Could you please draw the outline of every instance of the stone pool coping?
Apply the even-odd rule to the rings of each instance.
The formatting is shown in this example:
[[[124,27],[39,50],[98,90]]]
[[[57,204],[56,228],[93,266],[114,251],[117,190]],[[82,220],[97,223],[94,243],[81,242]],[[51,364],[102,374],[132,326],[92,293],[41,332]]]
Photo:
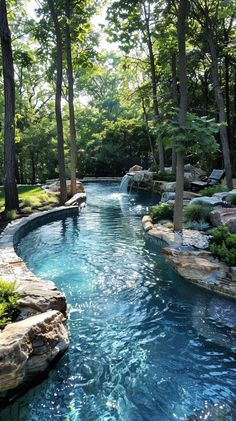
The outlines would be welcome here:
[[[24,261],[16,253],[15,246],[21,237],[31,229],[47,222],[59,219],[66,215],[70,216],[79,212],[78,206],[62,206],[49,211],[42,211],[9,223],[0,236],[0,278],[8,282],[14,282],[19,295],[20,316],[17,321],[10,324],[0,332],[0,407],[5,405],[14,397],[20,394],[19,390],[26,387],[36,381],[42,373],[47,372],[52,362],[58,358],[68,348],[68,333],[66,325],[66,313],[67,305],[65,295],[59,291],[53,281],[39,279],[28,269]]]
[[[186,247],[179,247],[176,243],[175,235],[172,229],[167,228],[160,224],[154,224],[150,215],[145,215],[142,220],[143,228],[146,234],[152,238],[160,242],[163,247],[161,252],[178,273],[187,281],[212,292],[234,300],[236,300],[236,268],[232,267],[228,267],[225,263],[221,262],[210,253],[205,247],[204,240],[202,241],[203,247],[193,248],[192,242],[188,247],[187,240],[185,237]],[[191,230],[193,234],[193,236],[195,231]],[[166,248],[164,244],[168,245]]]

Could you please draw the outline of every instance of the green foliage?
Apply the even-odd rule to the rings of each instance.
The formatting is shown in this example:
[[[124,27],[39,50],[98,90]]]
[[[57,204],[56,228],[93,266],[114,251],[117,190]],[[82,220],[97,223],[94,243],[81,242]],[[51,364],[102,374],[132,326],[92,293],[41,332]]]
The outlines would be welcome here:
[[[200,117],[193,113],[188,113],[187,115],[185,128],[180,128],[178,122],[176,111],[169,111],[163,120],[159,124],[157,128],[158,137],[165,140],[166,149],[172,148],[173,140],[175,140],[176,150],[191,153],[196,156],[201,156],[203,149],[205,153],[214,154],[219,150],[219,146],[214,136],[219,132],[219,125],[214,119],[210,119],[206,117]]]
[[[236,194],[231,194],[226,197],[226,201],[232,205],[232,206],[236,206]]]
[[[154,177],[158,180],[169,182],[175,182],[176,180],[176,174],[170,174],[162,173],[158,173],[156,177]]]
[[[6,216],[6,218],[10,220],[14,220],[17,219],[17,211],[15,210],[10,210],[12,211],[7,211]]]
[[[19,294],[15,291],[15,284],[13,283],[7,282],[3,280],[0,280],[0,329],[2,329],[9,323],[14,320],[14,319],[18,314],[19,313],[18,306],[17,302],[19,298]]]
[[[200,189],[200,194],[204,196],[213,196],[215,193],[226,192],[229,190],[226,186],[223,186],[219,184],[218,185],[212,186],[208,186],[201,190]]]
[[[211,231],[210,247],[210,251],[216,256],[223,260],[227,265],[232,266],[236,266],[236,234],[231,234],[228,229],[228,227],[221,226]]]
[[[224,226],[219,226],[211,231],[212,238],[211,242],[213,242],[218,245],[222,244],[226,240],[229,235],[229,231],[228,227]]]
[[[212,208],[204,203],[199,201],[198,203],[189,205],[184,208],[184,218],[186,222],[194,221],[201,222],[199,221],[205,222],[209,221],[209,215],[212,210]]]
[[[173,210],[174,212],[173,206],[170,205],[166,203],[162,203],[155,206],[151,207],[150,211],[150,215],[152,218],[154,222],[160,221],[161,220],[168,219],[172,220],[173,218]]]

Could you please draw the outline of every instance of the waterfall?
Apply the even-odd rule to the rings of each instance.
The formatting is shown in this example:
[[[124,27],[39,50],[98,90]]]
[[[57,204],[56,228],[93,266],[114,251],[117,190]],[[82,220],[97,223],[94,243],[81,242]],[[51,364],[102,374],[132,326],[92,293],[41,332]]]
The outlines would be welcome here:
[[[122,179],[119,190],[120,190],[121,193],[128,193],[128,188],[130,180],[130,175],[126,174]]]

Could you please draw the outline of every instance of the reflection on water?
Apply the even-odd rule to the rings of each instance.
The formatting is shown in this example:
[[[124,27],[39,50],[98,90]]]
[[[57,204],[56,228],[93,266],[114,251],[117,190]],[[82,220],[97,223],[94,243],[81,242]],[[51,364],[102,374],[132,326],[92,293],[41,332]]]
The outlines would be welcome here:
[[[140,221],[135,210],[149,205],[147,198],[119,194],[117,185],[96,184],[88,185],[88,206],[79,217],[70,217],[36,229],[24,237],[18,246],[18,253],[27,260],[28,266],[38,275],[54,280],[59,288],[65,292],[69,305],[70,348],[44,383],[18,400],[2,414],[4,420],[92,420],[151,421],[194,420],[203,415],[205,420],[220,419],[231,421],[235,412],[236,390],[235,345],[235,303],[216,297],[185,282],[166,264],[155,241],[145,242]],[[224,406],[224,418],[220,417]]]

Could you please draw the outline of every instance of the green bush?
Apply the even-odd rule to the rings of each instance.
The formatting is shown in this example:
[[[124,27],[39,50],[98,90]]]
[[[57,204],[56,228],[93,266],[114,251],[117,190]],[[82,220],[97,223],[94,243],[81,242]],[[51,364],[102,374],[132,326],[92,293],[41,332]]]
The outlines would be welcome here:
[[[232,205],[232,206],[236,206],[236,194],[230,194],[226,197],[226,201]]]
[[[211,239],[211,243],[213,242],[218,245],[222,244],[228,237],[230,235],[228,227],[224,226],[220,226],[212,230],[211,231],[210,233],[212,237]]]
[[[162,203],[155,206],[151,207],[150,214],[154,222],[159,221],[163,219],[168,219],[172,220],[173,218],[173,213],[174,211],[173,206],[166,203]]]
[[[212,236],[210,240],[210,251],[216,256],[225,262],[227,265],[232,266],[236,266],[236,234],[231,234],[228,229],[228,227],[221,226],[211,231]]]
[[[171,174],[161,173],[161,172],[157,174],[156,179],[162,181],[171,182],[175,182],[176,180],[176,174],[172,173]]]
[[[208,222],[209,220],[209,215],[212,210],[212,207],[204,203],[199,201],[198,203],[186,206],[184,209],[184,216],[185,222],[196,221]]]
[[[185,227],[189,229],[203,231],[207,230],[210,226],[211,225],[207,222],[203,220],[196,221],[194,220],[189,220],[185,225]]]
[[[19,313],[19,311],[17,303],[19,296],[19,295],[15,290],[15,284],[0,280],[0,329],[2,329],[9,323],[14,320],[14,319]]]
[[[218,185],[212,186],[208,186],[201,190],[200,189],[200,194],[204,196],[213,196],[215,193],[226,192],[230,190],[225,186],[223,186],[219,184]]]

